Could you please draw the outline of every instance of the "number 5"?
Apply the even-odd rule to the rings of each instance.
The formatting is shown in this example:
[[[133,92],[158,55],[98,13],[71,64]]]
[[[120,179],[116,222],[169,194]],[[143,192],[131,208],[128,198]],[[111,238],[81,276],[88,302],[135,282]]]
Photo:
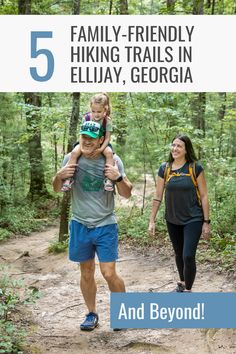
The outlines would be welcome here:
[[[40,38],[52,38],[52,32],[46,31],[38,31],[36,32],[32,31],[31,34],[31,58],[36,58],[40,55],[45,55],[47,59],[47,70],[45,75],[43,76],[38,75],[36,67],[30,67],[30,72],[31,76],[35,81],[39,81],[42,82],[47,81],[52,77],[54,70],[54,58],[50,50],[46,49],[37,49],[37,39]]]

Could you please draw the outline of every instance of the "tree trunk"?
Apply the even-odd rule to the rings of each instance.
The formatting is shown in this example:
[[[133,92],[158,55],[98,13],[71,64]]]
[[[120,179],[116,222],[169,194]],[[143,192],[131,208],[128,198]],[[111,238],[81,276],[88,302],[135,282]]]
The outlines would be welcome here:
[[[31,0],[18,0],[18,13],[21,14],[31,14]]]
[[[80,93],[78,92],[74,92],[72,95],[72,101],[73,99],[72,106],[72,112],[69,127],[69,133],[67,149],[67,153],[69,153],[72,149],[74,143],[76,142],[77,138],[77,128],[79,120],[80,106]]]
[[[75,15],[79,15],[80,13],[80,0],[73,0],[73,14]]]
[[[175,6],[176,0],[167,0],[166,4],[167,6],[167,10],[168,14],[174,14],[175,10]]]
[[[126,106],[127,94],[125,93],[119,93],[116,99],[117,104],[116,106],[117,110],[116,129],[115,133],[116,133],[117,150],[117,154],[119,155],[123,155],[125,151],[126,140],[127,136],[127,124],[126,117],[127,113],[126,110]]]
[[[58,167],[58,156],[57,139],[58,141],[56,132],[54,132],[52,136],[52,143],[54,150],[54,173],[56,174]],[[52,106],[52,94],[50,93],[48,93],[48,104],[51,109]]]
[[[32,201],[37,201],[39,197],[44,197],[49,198],[50,196],[47,190],[45,181],[44,172],[41,141],[41,115],[40,111],[41,103],[41,95],[34,93],[24,93],[25,104],[30,106],[26,113],[26,118],[28,138],[28,149],[30,165],[30,188],[27,197]]]
[[[192,100],[192,118],[193,126],[200,131],[204,134],[199,134],[199,137],[205,137],[205,118],[206,98],[206,93],[202,92],[204,93],[195,93]],[[201,157],[201,147],[199,147],[198,156],[199,160]]]
[[[200,93],[194,94],[193,103],[193,124],[198,130],[202,130],[203,134],[203,137],[205,137],[205,115],[206,97],[206,93],[202,92],[204,93]],[[204,14],[204,0],[194,0],[193,3],[193,14],[196,15],[200,15]],[[202,154],[201,147],[200,145],[198,152],[198,158],[200,159]]]
[[[80,105],[80,93],[74,92],[72,96],[72,112],[69,127],[69,132],[67,148],[67,154],[72,150],[73,144],[77,138],[77,127],[79,119]],[[59,243],[67,239],[69,226],[68,228],[71,194],[72,193],[66,192],[63,196],[61,207],[60,221],[59,234]],[[80,0],[73,0],[73,15],[80,15]]]
[[[113,1],[111,0],[109,2],[109,15],[113,14],[112,13]]]
[[[125,93],[119,93],[117,98],[117,102],[119,102],[119,106],[117,106],[118,110],[118,115],[117,115],[119,120],[117,120],[116,125],[117,129],[116,132],[117,140],[116,138],[117,144],[117,153],[118,155],[122,155],[124,153],[126,141],[127,133],[126,112],[126,102],[127,94]],[[127,0],[120,0],[120,15],[127,15],[128,13],[128,5]]]
[[[80,93],[73,93],[73,98],[72,111],[69,128],[69,135],[67,149],[67,153],[69,153],[72,149],[73,143],[76,142],[76,137],[77,127],[79,119],[80,105]],[[69,218],[70,202],[71,198],[70,197],[70,193],[66,192],[68,193],[64,193],[61,206],[60,222],[59,235],[59,242],[63,241],[67,238],[68,234],[68,222]]]
[[[31,105],[30,109],[26,113],[26,118],[28,137],[28,149],[30,165],[30,188],[27,196],[31,201],[35,201],[42,197],[50,197],[46,187],[43,164],[42,152],[41,139],[41,116],[40,112],[41,102],[41,98],[39,94],[35,93],[24,93],[24,98],[26,105]],[[24,15],[31,14],[31,0],[18,0],[18,10],[19,14]]]
[[[212,6],[211,13],[213,16],[215,12],[215,0],[213,0],[212,2]]]
[[[219,93],[220,101],[221,102],[220,107],[218,113],[218,118],[220,122],[220,127],[219,144],[218,157],[222,156],[223,155],[222,152],[223,148],[222,145],[223,141],[224,123],[224,119],[226,107],[226,93]]]
[[[120,3],[120,15],[127,15],[128,13],[128,4],[127,0],[120,0],[119,5]]]
[[[194,0],[193,3],[193,15],[200,15],[204,14],[204,0]]]
[[[63,194],[63,196],[61,204],[60,223],[59,232],[59,237],[58,241],[61,242],[65,241],[68,237],[69,231],[69,215],[70,209],[71,193],[69,192],[67,192]]]

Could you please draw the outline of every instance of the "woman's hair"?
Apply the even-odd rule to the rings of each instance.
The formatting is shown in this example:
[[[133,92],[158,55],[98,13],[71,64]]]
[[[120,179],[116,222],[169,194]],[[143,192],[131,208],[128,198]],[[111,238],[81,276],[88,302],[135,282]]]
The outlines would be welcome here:
[[[90,100],[90,108],[93,103],[98,104],[104,107],[105,110],[108,117],[109,116],[110,118],[111,110],[111,106],[109,96],[105,93],[101,93],[93,96]]]
[[[177,134],[172,141],[172,144],[175,139],[178,139],[184,142],[185,143],[186,155],[185,154],[186,161],[190,163],[198,160],[195,153],[192,143],[189,137],[185,135]],[[170,152],[168,161],[170,162],[170,163],[174,161],[173,157],[171,152]]]

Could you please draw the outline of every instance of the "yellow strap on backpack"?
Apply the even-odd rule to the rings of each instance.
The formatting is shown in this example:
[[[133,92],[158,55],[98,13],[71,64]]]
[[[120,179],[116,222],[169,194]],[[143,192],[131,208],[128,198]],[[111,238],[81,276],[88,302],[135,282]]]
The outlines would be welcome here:
[[[193,183],[195,187],[198,201],[199,205],[200,207],[201,205],[201,201],[200,194],[197,182],[196,171],[196,163],[194,162],[189,164],[189,172]]]
[[[170,174],[171,169],[171,165],[167,162],[165,167],[164,174],[164,185],[166,189],[166,184],[169,182],[172,177],[177,176],[185,175],[186,176],[190,176],[194,185],[196,190],[197,198],[199,205],[200,206],[201,206],[201,202],[200,193],[198,187],[196,173],[196,164],[195,162],[191,163],[189,163],[189,173],[187,174],[183,174],[174,172]]]

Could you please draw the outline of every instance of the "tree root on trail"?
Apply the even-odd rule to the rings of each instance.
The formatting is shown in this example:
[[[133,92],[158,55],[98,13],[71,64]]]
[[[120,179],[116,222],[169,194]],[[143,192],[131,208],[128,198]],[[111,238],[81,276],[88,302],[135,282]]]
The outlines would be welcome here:
[[[53,313],[53,316],[66,310],[69,309],[82,305],[84,304],[82,302],[78,304],[71,305],[67,307]]]
[[[158,290],[168,285],[174,283],[172,281],[168,281],[170,282],[166,283],[159,287],[153,288],[149,288],[149,292],[153,292],[154,290]]]
[[[136,341],[132,341],[122,346],[122,348],[129,348],[145,350],[152,350],[153,352],[162,354],[166,352],[168,353],[168,352],[172,349],[168,347],[160,343],[161,344],[155,343],[148,343]]]
[[[15,259],[16,260],[11,261],[11,263],[13,263],[21,258],[26,257],[30,257],[29,251],[24,251],[20,256]]]

